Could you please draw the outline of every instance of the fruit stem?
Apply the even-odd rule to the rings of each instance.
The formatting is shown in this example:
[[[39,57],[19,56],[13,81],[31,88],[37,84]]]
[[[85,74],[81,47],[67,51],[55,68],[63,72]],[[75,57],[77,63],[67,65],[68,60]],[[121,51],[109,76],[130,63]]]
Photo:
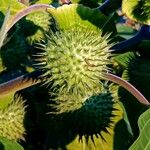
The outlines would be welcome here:
[[[6,37],[7,33],[6,28],[7,28],[7,24],[10,16],[10,10],[8,7],[8,9],[5,16],[2,26],[0,30],[0,50],[2,46]]]
[[[26,88],[32,86],[41,82],[41,80],[37,78],[41,73],[36,71],[36,72],[31,73],[26,75],[22,75],[22,76],[16,78],[1,84],[0,85],[0,95],[1,97],[6,95],[12,92],[16,92],[18,91]]]
[[[33,12],[38,11],[46,10],[47,8],[51,7],[53,7],[47,4],[33,4],[35,5],[28,6],[28,7],[24,9],[19,12],[13,17],[12,18],[8,23],[8,25],[6,31],[7,32],[11,29],[13,25],[17,23],[17,22],[25,16]]]
[[[106,79],[118,84],[124,88],[129,92],[135,97],[136,97],[137,100],[141,103],[150,107],[150,103],[149,102],[136,88],[131,84],[125,80],[113,74],[109,73],[105,73],[104,76]]]
[[[0,95],[3,96],[9,94],[11,92],[15,92],[26,88],[37,84],[42,82],[42,79],[38,78],[41,74],[41,72],[37,71],[33,71],[35,72],[26,75],[22,75],[22,76],[16,78],[4,83],[0,84]],[[147,106],[150,106],[150,104],[148,100],[131,84],[130,83],[115,75],[110,73],[105,73],[104,76],[106,79],[107,80],[111,81],[118,84],[123,87],[128,91],[135,97],[136,97],[139,102]]]

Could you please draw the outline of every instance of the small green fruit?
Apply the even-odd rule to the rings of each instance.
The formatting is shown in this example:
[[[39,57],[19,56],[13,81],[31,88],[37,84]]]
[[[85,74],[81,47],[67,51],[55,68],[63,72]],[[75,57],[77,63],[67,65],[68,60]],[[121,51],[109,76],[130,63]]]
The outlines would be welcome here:
[[[45,78],[45,83],[48,84],[53,82],[53,87],[55,88],[59,87],[59,91],[61,94],[68,93],[80,96],[96,93],[100,92],[101,86],[100,80],[103,79],[103,73],[109,70],[108,69],[107,65],[111,63],[109,57],[111,56],[110,51],[111,44],[108,44],[108,35],[102,36],[101,32],[97,32],[90,30],[87,28],[73,28],[73,29],[61,31],[59,32],[53,33],[48,37],[47,42],[43,47],[44,51],[38,54],[37,61],[37,68],[46,72],[41,76]]]
[[[32,13],[27,16],[26,15],[26,20],[27,21],[23,22],[23,30],[26,32],[23,34],[27,35],[27,40],[29,43],[30,44],[37,42],[38,42],[45,37],[45,32],[48,32],[50,28],[50,21],[51,17],[49,13],[42,11],[44,12],[36,12]]]
[[[122,9],[125,14],[131,19],[139,22],[143,24],[147,24],[150,25],[150,0],[131,0],[133,1],[129,0],[123,0],[122,5]]]
[[[17,140],[21,139],[25,140],[24,139],[23,135],[25,134],[25,129],[23,125],[25,112],[24,102],[22,101],[21,97],[18,97],[17,100],[14,101],[5,108],[4,109],[0,109],[0,136],[5,137],[8,139],[17,141]]]
[[[52,105],[55,111],[51,112],[53,114],[62,114],[62,117],[67,118],[65,121],[67,121],[73,131],[79,135],[81,139],[83,137],[81,136],[89,137],[93,137],[93,135],[99,136],[98,135],[102,136],[101,133],[103,131],[108,133],[107,128],[111,127],[112,120],[111,120],[114,115],[113,112],[115,110],[114,105],[115,104],[114,97],[109,91],[106,90],[96,95],[84,97],[85,98],[78,97],[74,97],[70,95],[68,95],[58,96],[55,100],[55,104]]]

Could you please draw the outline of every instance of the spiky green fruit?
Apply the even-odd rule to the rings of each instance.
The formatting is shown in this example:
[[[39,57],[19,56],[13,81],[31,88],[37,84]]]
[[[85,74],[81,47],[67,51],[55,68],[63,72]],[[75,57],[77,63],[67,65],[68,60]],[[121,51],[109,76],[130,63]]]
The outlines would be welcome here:
[[[23,27],[24,25],[23,29],[25,30],[25,34],[27,35],[27,39],[30,44],[37,42],[38,42],[45,37],[45,32],[48,32],[50,28],[50,18],[51,20],[50,14],[44,11],[42,12],[36,12],[32,13],[27,16],[26,17],[26,22],[23,22]]]
[[[101,32],[98,33],[87,28],[71,28],[73,29],[57,32],[48,37],[47,42],[43,47],[44,51],[36,55],[40,57],[36,59],[40,62],[37,65],[38,68],[45,71],[42,76],[45,80],[46,85],[53,82],[53,87],[59,87],[59,93],[70,93],[76,95],[87,95],[90,93],[95,93],[99,92],[101,88],[100,81],[103,77],[104,72],[108,71],[107,65],[111,63],[109,57],[111,56],[110,51],[111,44],[108,44],[109,40],[108,39],[109,35],[102,36]]]
[[[59,114],[64,114],[64,119],[66,116],[68,123],[69,121],[70,126],[75,133],[79,134],[80,138],[82,138],[82,136],[89,137],[93,137],[93,135],[100,136],[102,131],[107,132],[107,128],[109,128],[112,122],[113,112],[115,110],[114,106],[115,102],[114,97],[110,91],[104,90],[104,91],[98,94],[90,96],[84,97],[75,97],[71,95],[66,95],[58,96],[55,100],[55,104],[52,105],[55,111],[50,113]]]
[[[135,58],[129,57],[131,58],[129,62],[127,63],[127,67],[123,74],[123,78],[125,78],[127,80],[133,85],[140,91],[144,94],[144,96],[148,98],[149,101],[150,93],[149,91],[150,87],[150,62],[149,58],[145,58],[137,56]]]
[[[122,5],[122,9],[125,14],[131,19],[139,22],[143,24],[147,24],[150,25],[150,0],[123,0]]]
[[[17,140],[21,139],[25,140],[24,139],[23,135],[25,134],[24,121],[25,109],[24,102],[23,102],[21,97],[18,97],[17,100],[13,101],[5,108],[4,109],[0,109],[0,136],[5,137],[8,139],[17,141]]]

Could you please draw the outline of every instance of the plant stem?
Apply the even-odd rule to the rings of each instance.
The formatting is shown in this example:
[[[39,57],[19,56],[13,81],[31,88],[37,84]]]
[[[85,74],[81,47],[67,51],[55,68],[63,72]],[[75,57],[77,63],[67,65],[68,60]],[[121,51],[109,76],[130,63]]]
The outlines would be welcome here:
[[[37,84],[41,82],[42,80],[37,76],[41,75],[41,72],[35,71],[35,72],[25,75],[18,77],[2,84],[0,84],[0,95],[3,96],[9,94],[11,92],[15,92],[26,88]],[[106,80],[108,80],[118,84],[123,87],[128,91],[141,103],[145,105],[150,106],[150,104],[148,100],[132,85],[128,82],[124,80],[117,76],[110,73],[105,73],[104,75]]]
[[[26,8],[17,13],[9,22],[7,27],[6,32],[7,32],[11,29],[14,24],[15,24],[21,19],[25,16],[31,13],[32,12],[45,10],[50,7],[53,7],[47,4],[35,4],[30,6],[29,6]]]
[[[119,77],[110,73],[105,73],[104,75],[106,79],[118,84],[124,88],[128,91],[135,97],[136,97],[137,100],[141,103],[145,105],[150,106],[150,104],[148,100],[136,89],[133,85]]]
[[[39,76],[39,72],[34,72],[26,75],[22,75],[22,76],[16,78],[4,83],[0,84],[0,95],[1,97],[6,95],[12,92],[16,92],[18,91],[26,88],[32,86],[41,82],[41,80],[36,77]]]
[[[1,28],[0,29],[0,48],[1,48],[3,44],[7,34],[6,27],[7,29],[7,24],[9,20],[10,14],[10,10],[8,7],[8,9],[5,16],[4,21]]]

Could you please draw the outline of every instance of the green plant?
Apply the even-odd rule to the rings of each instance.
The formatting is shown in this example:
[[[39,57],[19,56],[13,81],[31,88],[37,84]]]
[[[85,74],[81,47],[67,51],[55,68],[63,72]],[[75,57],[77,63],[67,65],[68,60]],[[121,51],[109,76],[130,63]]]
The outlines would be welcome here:
[[[12,139],[18,142],[26,149],[67,149],[71,150],[76,149],[119,149],[128,149],[132,143],[138,136],[138,129],[135,123],[142,112],[149,108],[150,105],[148,92],[149,86],[147,76],[145,72],[149,73],[148,61],[144,56],[138,56],[136,52],[131,52],[124,54],[124,47],[131,51],[130,45],[136,44],[135,39],[139,42],[143,39],[149,40],[149,17],[145,18],[144,22],[138,19],[138,14],[130,18],[145,24],[137,34],[130,39],[123,41],[117,34],[116,25],[117,27],[119,17],[115,15],[115,10],[122,5],[123,10],[126,10],[125,1],[131,8],[132,12],[139,8],[140,15],[148,12],[150,8],[147,1],[143,2],[143,7],[133,7],[127,0],[119,1],[116,5],[113,0],[107,1],[99,6],[102,1],[90,1],[92,8],[89,8],[85,1],[78,1],[79,4],[62,5],[65,1],[60,2],[56,1],[39,0],[31,3],[27,1],[23,2],[24,4],[17,2],[11,5],[6,14],[6,4],[4,1],[1,11],[5,17],[3,24],[0,31],[0,88],[0,116],[1,120],[0,135],[8,139]],[[12,99],[16,93],[22,96],[21,102],[13,100]],[[126,130],[125,136],[126,144],[121,138],[121,134],[120,130]],[[28,106],[24,115],[25,108],[23,104],[25,99]],[[57,8],[51,6],[57,3]],[[138,50],[138,44],[133,50]],[[136,115],[131,114],[136,110]],[[10,129],[6,130],[9,126],[13,126]],[[126,89],[125,92],[120,86]],[[14,117],[9,117],[11,113]],[[144,95],[137,90],[138,88]],[[26,142],[22,141],[25,137]],[[16,129],[19,133],[13,131]],[[24,132],[26,134],[23,139]],[[21,119],[17,120],[18,116]],[[15,120],[14,123],[11,119]]]

